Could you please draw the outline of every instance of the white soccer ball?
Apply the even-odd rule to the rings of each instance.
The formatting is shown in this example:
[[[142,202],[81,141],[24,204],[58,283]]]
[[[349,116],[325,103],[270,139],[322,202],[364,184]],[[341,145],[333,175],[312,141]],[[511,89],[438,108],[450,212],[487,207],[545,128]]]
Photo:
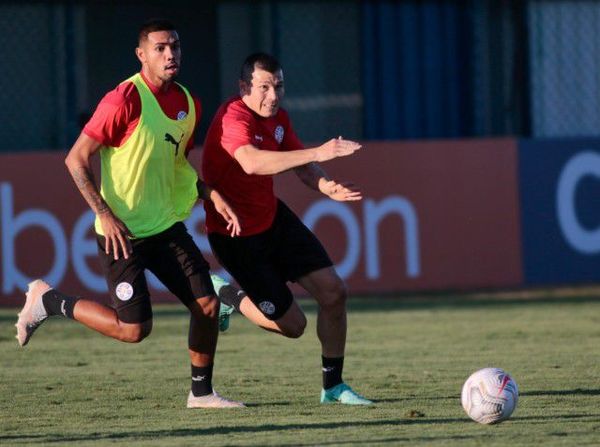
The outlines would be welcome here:
[[[510,417],[517,405],[518,399],[518,387],[515,381],[506,372],[499,368],[484,368],[473,373],[466,381],[463,386],[461,396],[461,402],[464,409],[468,416],[475,421],[482,424],[491,424],[498,423]]]

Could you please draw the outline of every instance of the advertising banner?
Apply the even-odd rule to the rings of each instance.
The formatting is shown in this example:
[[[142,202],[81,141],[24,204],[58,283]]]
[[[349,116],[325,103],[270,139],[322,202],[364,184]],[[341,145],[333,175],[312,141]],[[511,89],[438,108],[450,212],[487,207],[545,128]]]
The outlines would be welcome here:
[[[520,180],[525,282],[532,285],[600,281],[600,139],[554,139],[549,140],[524,140],[519,142],[520,168]]]
[[[522,282],[517,181],[516,142],[512,139],[423,142],[369,142],[354,156],[322,164],[330,176],[340,181],[352,181],[363,190],[363,200],[359,202],[334,202],[305,187],[292,172],[279,176],[276,183],[279,195],[316,233],[336,263],[338,271],[354,293],[405,291],[431,289],[465,289],[516,286]]]
[[[291,172],[276,177],[276,193],[313,229],[328,251],[352,293],[373,293],[421,290],[462,289],[515,286],[522,283],[522,269],[517,182],[516,142],[510,139],[426,142],[370,142],[354,156],[325,163],[323,167],[333,178],[355,182],[364,193],[361,202],[335,202],[308,188]],[[97,261],[97,245],[92,228],[94,216],[73,183],[64,165],[64,152],[0,155],[0,304],[15,305],[22,303],[22,293],[30,279],[42,277],[54,286],[70,293],[106,301],[106,286]],[[204,234],[204,213],[200,203],[187,223],[190,232],[215,270],[219,270]],[[149,277],[154,300],[173,299],[153,277]],[[194,151],[192,162],[196,167],[199,163],[199,153]]]

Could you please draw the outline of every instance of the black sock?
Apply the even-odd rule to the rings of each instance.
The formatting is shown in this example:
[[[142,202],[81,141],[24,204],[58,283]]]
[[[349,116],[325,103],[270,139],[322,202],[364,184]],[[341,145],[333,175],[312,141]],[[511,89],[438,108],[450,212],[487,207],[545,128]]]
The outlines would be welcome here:
[[[236,309],[236,311],[240,312],[240,304],[242,299],[246,296],[245,292],[232,285],[226,285],[220,288],[218,295],[219,300],[225,304],[232,306]]]
[[[51,289],[43,294],[42,297],[43,304],[49,316],[57,315],[61,315],[74,320],[73,310],[75,305],[80,298],[76,297],[67,296],[54,289]]]
[[[323,381],[323,388],[328,389],[333,387],[343,382],[342,376],[344,357],[332,358],[322,357],[322,361]]]
[[[192,375],[192,384],[191,388],[193,395],[197,397],[212,394],[213,391],[212,386],[212,379],[213,365],[202,367],[194,366],[192,363],[191,367]]]

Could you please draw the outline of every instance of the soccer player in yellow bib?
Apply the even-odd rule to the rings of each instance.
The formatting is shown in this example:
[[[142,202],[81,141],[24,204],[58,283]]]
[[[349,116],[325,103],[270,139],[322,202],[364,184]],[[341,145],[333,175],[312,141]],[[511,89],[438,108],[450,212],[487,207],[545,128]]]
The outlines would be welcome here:
[[[73,319],[107,336],[126,342],[137,343],[149,335],[152,328],[152,307],[144,273],[147,268],[176,296],[186,305],[191,314],[188,345],[192,372],[191,388],[187,402],[188,408],[243,407],[242,403],[223,398],[212,389],[213,365],[217,341],[219,304],[210,277],[208,265],[183,224],[198,198],[213,202],[233,238],[241,232],[237,216],[218,192],[207,187],[187,160],[188,151],[193,145],[193,135],[200,113],[200,102],[175,80],[180,68],[181,49],[178,34],[172,24],[163,20],[152,20],[141,26],[136,54],[141,64],[141,71],[120,84],[104,97],[67,156],[66,164],[78,188],[96,215],[95,227],[100,258],[112,301],[112,307],[60,292],[41,280],[30,282],[25,304],[17,323],[17,337],[21,346],[26,345],[34,332],[49,316],[58,315]],[[90,164],[91,157],[99,152],[101,159],[102,173],[100,192],[97,187]]]

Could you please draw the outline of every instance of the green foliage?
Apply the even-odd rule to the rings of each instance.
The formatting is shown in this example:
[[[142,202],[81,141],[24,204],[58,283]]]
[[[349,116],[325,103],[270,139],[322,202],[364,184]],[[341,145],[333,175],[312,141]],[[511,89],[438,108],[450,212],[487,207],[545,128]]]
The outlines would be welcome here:
[[[315,332],[316,314],[312,303],[302,302],[310,321],[305,335],[295,341],[264,332],[236,314],[232,319],[230,331],[220,336],[214,379],[215,388],[224,396],[248,402],[249,408],[229,410],[187,410],[184,405],[190,384],[190,370],[186,347],[188,316],[182,306],[156,306],[154,332],[142,344],[128,345],[103,337],[71,321],[55,317],[42,325],[26,348],[18,348],[14,335],[15,310],[0,309],[1,390],[0,395],[0,445],[148,446],[275,445],[291,446],[335,445],[452,445],[461,446],[600,445],[600,362],[600,301],[578,297],[547,296],[533,300],[490,296],[481,298],[444,296],[415,299],[369,298],[351,300],[344,379],[362,394],[378,402],[370,408],[318,404],[321,383],[320,350]],[[510,420],[496,426],[483,426],[470,421],[461,408],[459,397],[462,384],[474,370],[487,366],[502,367],[514,376],[521,390],[520,404]]]

